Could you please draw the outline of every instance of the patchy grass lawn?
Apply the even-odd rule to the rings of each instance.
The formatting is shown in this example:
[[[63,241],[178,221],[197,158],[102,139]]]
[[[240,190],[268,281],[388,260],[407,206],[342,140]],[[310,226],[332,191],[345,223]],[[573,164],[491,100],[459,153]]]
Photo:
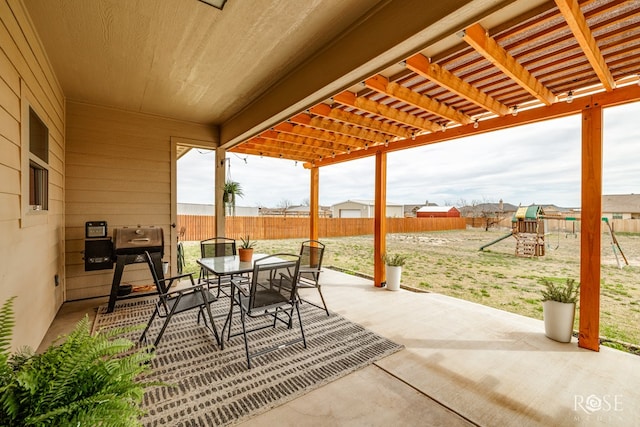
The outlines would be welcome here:
[[[515,256],[515,239],[510,237],[479,252],[480,247],[507,233],[510,230],[459,230],[453,231],[387,235],[387,252],[408,255],[408,260],[402,275],[402,286],[448,295],[542,320],[542,308],[540,300],[541,278],[564,281],[568,276],[579,281],[579,236],[561,233],[548,235],[546,255],[538,258],[520,258]],[[619,233],[617,237],[621,247],[630,264],[622,269],[618,268],[609,235],[602,233],[601,320],[600,335],[611,340],[640,345],[640,235]],[[323,265],[367,275],[373,275],[373,236],[362,236],[321,239],[327,246]],[[255,252],[269,253],[282,252],[298,252],[301,239],[258,241]],[[195,261],[199,256],[198,242],[184,242],[188,271],[198,271]],[[575,329],[579,325],[577,311]]]

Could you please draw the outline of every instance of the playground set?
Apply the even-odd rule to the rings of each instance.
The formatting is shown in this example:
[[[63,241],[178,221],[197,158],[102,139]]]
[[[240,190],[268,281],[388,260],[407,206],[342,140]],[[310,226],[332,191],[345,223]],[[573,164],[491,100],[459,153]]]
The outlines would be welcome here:
[[[567,221],[573,222],[572,235],[577,237],[575,223],[580,219],[575,217],[546,216],[541,206],[536,205],[532,205],[527,207],[519,207],[512,219],[512,231],[480,247],[480,251],[501,241],[510,237],[514,237],[516,241],[515,255],[521,257],[537,257],[545,255],[545,248],[550,245],[545,242],[545,225],[548,220]],[[628,261],[622,250],[616,237],[612,226],[607,217],[603,217],[602,220],[606,225],[611,241],[611,246],[619,268],[623,267],[618,254],[622,257],[625,265],[629,265]],[[559,247],[559,242],[555,249]]]

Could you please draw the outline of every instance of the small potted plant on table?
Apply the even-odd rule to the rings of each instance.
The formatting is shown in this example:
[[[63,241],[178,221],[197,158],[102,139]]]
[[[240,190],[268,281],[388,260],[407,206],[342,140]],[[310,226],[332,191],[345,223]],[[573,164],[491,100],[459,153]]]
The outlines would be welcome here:
[[[387,279],[386,286],[388,290],[392,291],[396,291],[400,289],[400,285],[402,269],[406,262],[407,257],[399,254],[390,255],[386,254],[383,257],[383,261],[386,266],[386,273]]]
[[[241,238],[241,244],[238,250],[238,254],[241,262],[251,262],[253,255],[253,248],[256,242],[255,241],[251,242],[249,234],[245,238]]]
[[[577,298],[578,298],[579,286],[574,279],[567,279],[565,284],[556,284],[552,281],[546,279],[542,281],[545,288],[542,292],[543,310],[543,315],[545,327],[545,335],[551,339],[560,342],[567,343],[571,341]]]

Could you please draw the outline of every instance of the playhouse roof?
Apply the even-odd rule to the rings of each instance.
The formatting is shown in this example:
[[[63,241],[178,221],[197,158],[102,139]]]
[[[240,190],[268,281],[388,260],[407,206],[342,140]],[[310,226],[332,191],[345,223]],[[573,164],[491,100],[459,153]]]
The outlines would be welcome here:
[[[519,207],[515,214],[515,219],[534,219],[532,220],[538,219],[539,216],[544,214],[542,207],[538,205],[531,205],[527,207]]]

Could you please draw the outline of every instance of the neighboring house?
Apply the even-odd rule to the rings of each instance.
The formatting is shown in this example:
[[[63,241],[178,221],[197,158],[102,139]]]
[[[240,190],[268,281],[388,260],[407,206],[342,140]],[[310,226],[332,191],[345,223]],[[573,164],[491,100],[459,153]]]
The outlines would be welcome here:
[[[333,218],[374,218],[374,201],[370,200],[349,200],[347,201],[335,204],[331,208]],[[388,203],[386,206],[386,217],[396,217],[400,218],[404,217],[404,205],[392,203]]]
[[[551,204],[549,205],[540,205],[543,210],[546,217],[552,217],[556,216],[563,217],[567,217],[567,216],[571,217],[575,216],[575,212],[571,208],[567,208],[561,207]]]
[[[625,195],[602,195],[602,216],[611,219],[640,219],[640,194],[629,194]]]
[[[208,216],[215,216],[215,205],[211,204],[201,204],[181,203],[177,203],[177,211],[178,215],[185,215]],[[239,206],[235,206],[235,216],[259,216],[259,207]]]
[[[460,211],[456,207],[450,206],[425,206],[419,209],[418,209],[416,213],[418,218],[425,218],[448,217],[461,217]]]
[[[505,214],[514,214],[519,207],[509,203],[500,202],[496,203],[482,203],[475,205],[470,205],[459,208],[462,217],[480,217],[489,213],[498,215],[502,216]]]

